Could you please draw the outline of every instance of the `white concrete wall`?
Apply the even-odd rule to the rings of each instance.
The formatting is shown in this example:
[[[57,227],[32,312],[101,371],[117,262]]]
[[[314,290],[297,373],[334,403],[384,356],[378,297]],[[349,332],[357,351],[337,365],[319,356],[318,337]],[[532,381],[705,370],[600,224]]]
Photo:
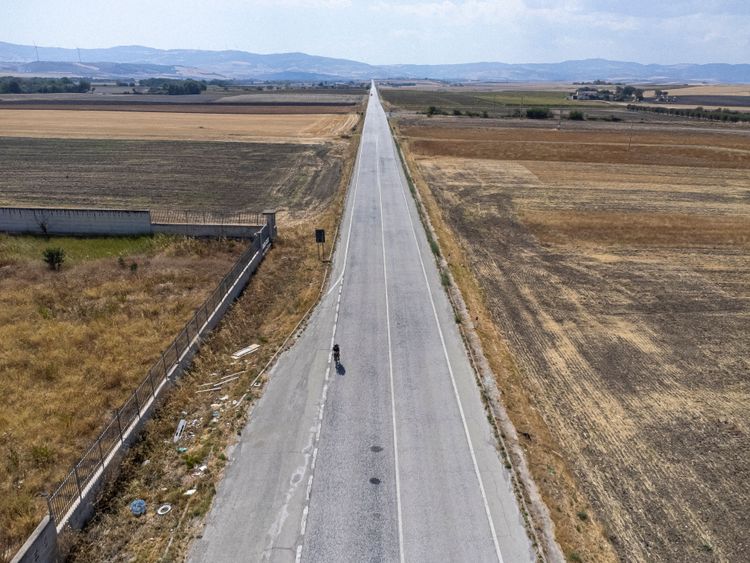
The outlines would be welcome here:
[[[152,233],[149,211],[101,210],[39,208],[16,208],[0,207],[0,232],[59,235],[139,235]]]

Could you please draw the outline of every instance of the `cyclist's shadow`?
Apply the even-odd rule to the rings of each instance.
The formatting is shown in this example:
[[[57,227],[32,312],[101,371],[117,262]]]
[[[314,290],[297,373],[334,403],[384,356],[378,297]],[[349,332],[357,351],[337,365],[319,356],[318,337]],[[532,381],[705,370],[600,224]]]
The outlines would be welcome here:
[[[341,362],[337,362],[335,365],[335,369],[337,374],[341,376],[345,375],[346,374],[346,370],[344,366]]]

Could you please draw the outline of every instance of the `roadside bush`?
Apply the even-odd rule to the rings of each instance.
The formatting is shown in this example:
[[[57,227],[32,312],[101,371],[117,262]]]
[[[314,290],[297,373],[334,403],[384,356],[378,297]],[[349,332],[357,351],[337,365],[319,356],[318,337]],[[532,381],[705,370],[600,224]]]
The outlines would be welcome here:
[[[551,112],[549,108],[530,108],[526,110],[526,117],[529,119],[547,119],[551,117]]]
[[[65,252],[62,248],[56,247],[54,248],[48,248],[43,251],[43,259],[48,265],[51,270],[56,271],[60,270],[65,259]]]
[[[568,119],[573,120],[582,121],[586,118],[585,117],[583,112],[576,110],[574,110],[569,113],[568,118]]]

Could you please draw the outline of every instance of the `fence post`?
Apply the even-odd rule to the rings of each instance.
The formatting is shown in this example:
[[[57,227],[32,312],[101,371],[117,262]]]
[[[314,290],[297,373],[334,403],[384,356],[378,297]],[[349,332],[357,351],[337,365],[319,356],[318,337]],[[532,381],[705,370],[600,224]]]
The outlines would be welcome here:
[[[49,514],[50,518],[53,522],[54,524],[55,520],[55,517],[51,501],[51,499],[50,495],[46,493],[42,493],[42,496],[44,496],[46,501]]]
[[[74,465],[73,468],[74,469],[74,473],[77,485],[79,494],[79,498],[82,503],[82,490],[80,480],[77,469],[77,465]]]
[[[102,447],[101,442],[101,436],[98,440],[97,438],[98,449],[100,454],[100,464],[103,472],[104,468],[104,459]]]
[[[164,374],[164,378],[166,379],[168,374],[168,370],[166,362],[166,360],[164,352],[162,352],[161,357],[163,366]]]
[[[120,417],[120,409],[116,409],[116,418],[118,426],[119,434],[120,435],[121,443],[124,443],[124,441],[121,424]]]
[[[152,391],[152,397],[155,398],[155,386],[153,380],[153,370],[149,370],[149,381]]]
[[[139,400],[138,401],[137,389],[139,388],[136,388],[136,390],[133,394],[133,397],[135,401],[137,409],[137,413],[140,420],[141,417],[141,414]]]

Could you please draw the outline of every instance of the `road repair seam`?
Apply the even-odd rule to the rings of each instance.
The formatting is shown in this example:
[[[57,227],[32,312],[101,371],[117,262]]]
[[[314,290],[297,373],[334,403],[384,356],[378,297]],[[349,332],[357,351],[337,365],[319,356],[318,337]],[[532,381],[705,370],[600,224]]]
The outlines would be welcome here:
[[[339,284],[339,288],[328,356],[326,372],[320,400],[320,404],[317,427],[315,433],[314,446],[310,468],[310,475],[308,481],[305,500],[300,525],[300,535],[296,551],[295,562],[300,563],[302,555],[304,537],[306,530],[307,521],[314,477],[314,472],[316,464],[327,396],[331,368],[332,350],[335,340],[341,300],[344,285],[343,281],[346,269],[353,222],[353,218],[360,177],[362,147],[364,143],[364,124],[359,154],[357,158],[357,172],[352,197],[350,218],[346,244],[344,250],[344,261],[340,277],[334,285]],[[326,295],[330,294],[331,289]]]
[[[389,310],[388,282],[386,258],[383,205],[382,201],[382,188],[380,180],[379,151],[377,137],[376,138],[376,180],[378,188],[379,202],[381,221],[381,232],[383,263],[386,315],[390,388],[392,419],[394,460],[395,472],[399,550],[399,559],[401,563],[405,562],[404,551],[401,494],[400,487],[400,478],[398,452],[394,380],[393,373],[392,347],[390,317]]]
[[[490,511],[489,504],[473,446],[467,424],[462,404],[458,392],[454,374],[445,342],[436,307],[432,293],[432,289],[429,282],[413,219],[409,208],[404,185],[399,175],[399,182],[410,223],[414,241],[416,245],[419,258],[438,331],[450,377],[454,394],[462,422],[476,477],[478,482],[496,553],[498,560],[503,563],[503,559],[501,554],[493,519]]]

